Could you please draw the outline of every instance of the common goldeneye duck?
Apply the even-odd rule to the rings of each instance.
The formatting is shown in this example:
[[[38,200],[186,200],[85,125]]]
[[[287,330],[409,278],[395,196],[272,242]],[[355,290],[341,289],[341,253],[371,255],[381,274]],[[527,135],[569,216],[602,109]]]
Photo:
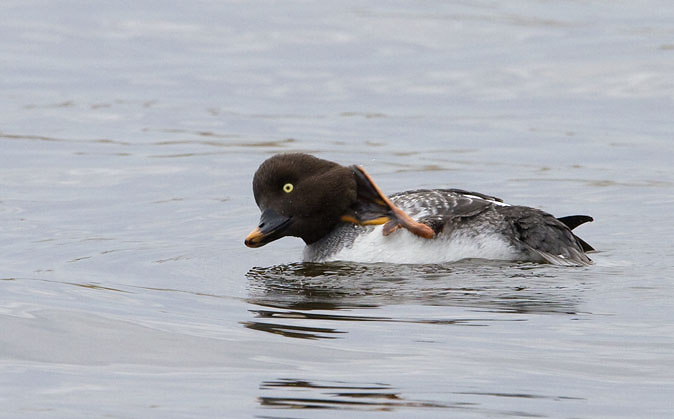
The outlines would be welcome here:
[[[592,262],[584,253],[595,249],[570,231],[579,225],[592,220],[590,216],[580,215],[558,218],[538,209],[506,204],[499,198],[458,189],[413,190],[394,194],[389,197],[385,196],[361,166],[344,166],[303,153],[278,154],[263,162],[254,175],[253,188],[255,200],[262,213],[259,224],[244,240],[247,247],[259,247],[285,236],[299,237],[305,241],[304,260],[315,262],[339,260],[359,262],[432,263],[450,262],[468,258],[540,262],[562,265],[587,265]]]

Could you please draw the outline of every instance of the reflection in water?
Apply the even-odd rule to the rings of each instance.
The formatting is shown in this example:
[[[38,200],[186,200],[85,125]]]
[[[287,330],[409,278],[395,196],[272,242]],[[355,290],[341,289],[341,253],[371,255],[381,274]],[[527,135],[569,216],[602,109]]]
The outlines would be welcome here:
[[[486,326],[494,322],[513,321],[526,321],[526,317],[505,317],[501,314],[548,313],[576,314],[580,291],[577,284],[560,284],[558,278],[553,275],[557,267],[527,264],[508,264],[489,262],[477,264],[466,262],[446,265],[411,265],[332,263],[327,264],[299,263],[252,269],[247,273],[250,303],[260,307],[249,311],[255,315],[256,321],[241,322],[247,328],[295,338],[314,339],[334,339],[347,332],[334,327],[326,327],[326,322],[348,327],[347,322],[382,322],[436,324],[463,326]],[[461,311],[461,316],[429,318],[426,311],[412,309],[419,306],[443,306],[468,307],[468,313],[481,313],[466,316],[466,310]],[[363,310],[391,305],[402,305],[409,309],[396,311],[404,314],[393,317],[362,314]],[[342,314],[335,311],[361,309],[357,315]]]
[[[390,411],[407,408],[428,408],[459,409],[492,417],[543,417],[535,413],[517,410],[492,409],[484,405],[484,397],[493,397],[507,399],[534,399],[561,402],[573,400],[587,400],[583,398],[555,394],[551,395],[545,394],[494,392],[476,392],[452,391],[454,402],[442,402],[427,400],[413,400],[405,397],[402,391],[384,383],[352,383],[341,381],[316,381],[288,378],[281,378],[275,380],[265,381],[260,384],[261,395],[257,398],[261,407],[272,409],[328,409],[374,411]],[[280,418],[279,416],[259,415],[260,418]]]
[[[547,399],[556,401],[569,400],[588,400],[585,398],[580,397],[562,396],[549,396],[536,394],[518,393],[489,392],[488,392],[455,392],[454,394],[462,395],[483,396],[510,398],[535,399]]]
[[[314,320],[370,322],[385,322],[431,324],[461,325],[470,326],[485,326],[487,322],[502,321],[523,321],[521,320],[508,320],[489,318],[432,319],[414,319],[398,318],[375,316],[358,316],[327,314],[318,314],[310,312],[294,311],[256,310],[250,310],[259,318],[282,319],[299,319]],[[284,324],[278,324],[257,321],[241,323],[248,328],[283,335],[287,337],[293,337],[310,339],[329,338],[335,338],[336,336],[318,334],[317,332],[335,334],[347,332],[329,328],[321,328],[300,326]]]
[[[330,328],[298,326],[282,324],[267,323],[258,321],[254,322],[250,321],[241,323],[247,328],[282,335],[288,337],[308,339],[317,339],[321,338],[326,339],[334,339],[335,337],[329,335],[332,334],[346,333],[345,332]]]
[[[323,264],[299,263],[280,265],[264,268],[252,268],[247,274],[250,302],[261,306],[298,310],[333,310],[355,308],[375,308],[380,306],[412,304],[416,305],[472,307],[480,311],[520,313],[560,313],[575,314],[579,300],[577,283],[560,284],[554,274],[557,267],[532,264],[509,264],[494,262],[482,262],[478,264],[467,262],[439,265],[413,265],[334,263]]]
[[[382,411],[388,411],[399,408],[469,408],[474,403],[455,403],[449,404],[426,401],[418,401],[405,399],[398,391],[388,384],[376,383],[368,384],[333,381],[313,382],[305,380],[283,378],[276,380],[263,382],[260,386],[261,390],[275,393],[275,395],[263,395],[258,398],[260,406],[270,408],[363,410]]]
[[[583,286],[581,280],[560,281],[559,268],[545,265],[466,261],[461,263],[441,265],[412,265],[333,263],[324,264],[300,263],[254,268],[247,272],[249,303],[256,305],[249,310],[255,318],[242,323],[244,327],[292,338],[309,339],[338,339],[347,337],[353,329],[363,330],[363,322],[390,323],[389,330],[406,323],[464,326],[488,326],[498,322],[526,322],[531,314],[576,314]],[[452,391],[452,401],[420,400],[407,398],[402,390],[380,382],[366,383],[281,378],[262,382],[260,386],[259,405],[266,409],[321,409],[371,411],[392,411],[402,409],[460,409],[463,414],[484,414],[502,417],[535,417],[535,413],[518,410],[493,410],[484,404],[484,397],[535,399],[546,399],[558,402],[571,398],[527,393]],[[259,418],[276,418],[287,417],[264,414]],[[583,270],[578,270],[581,279]]]

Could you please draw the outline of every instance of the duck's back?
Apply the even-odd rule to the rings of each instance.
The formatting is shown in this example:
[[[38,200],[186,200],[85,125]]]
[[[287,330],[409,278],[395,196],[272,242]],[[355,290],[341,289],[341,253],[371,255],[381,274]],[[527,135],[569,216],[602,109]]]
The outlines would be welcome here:
[[[401,228],[388,236],[382,235],[382,226],[360,226],[349,223],[341,223],[326,237],[306,247],[304,257],[306,261],[345,260],[359,262],[428,263],[451,262],[468,258],[476,258],[500,260],[547,262],[566,265],[589,264],[590,260],[583,252],[582,240],[578,239],[565,224],[549,214],[533,208],[509,205],[492,196],[456,189],[403,191],[390,196],[391,201],[415,220],[428,225],[435,231],[436,237],[432,239],[420,238]]]

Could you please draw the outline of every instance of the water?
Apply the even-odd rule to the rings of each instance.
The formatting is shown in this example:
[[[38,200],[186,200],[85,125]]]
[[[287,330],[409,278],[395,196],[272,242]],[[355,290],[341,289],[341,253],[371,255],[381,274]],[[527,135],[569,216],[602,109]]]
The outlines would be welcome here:
[[[674,392],[673,264],[674,141],[674,8],[665,1],[611,4],[600,2],[315,2],[136,2],[132,3],[5,1],[0,32],[0,342],[0,400],[4,417],[233,417],[283,418],[360,417],[671,417]],[[475,261],[441,265],[300,264],[302,242],[287,238],[257,250],[243,247],[243,239],[259,218],[251,193],[251,174],[267,156],[283,151],[304,151],[345,164],[362,163],[386,192],[437,186],[471,189],[562,215],[591,214],[597,221],[579,228],[577,233],[596,248],[593,267],[581,268]]]

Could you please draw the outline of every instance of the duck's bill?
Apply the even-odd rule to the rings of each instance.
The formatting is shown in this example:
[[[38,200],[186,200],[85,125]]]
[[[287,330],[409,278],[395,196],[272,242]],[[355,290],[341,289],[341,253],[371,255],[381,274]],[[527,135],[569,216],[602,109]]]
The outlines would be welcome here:
[[[263,246],[268,243],[283,237],[285,232],[291,224],[292,219],[281,215],[271,209],[267,209],[262,212],[259,224],[245,239],[244,243],[247,247],[254,248]]]
[[[387,235],[401,227],[406,229],[418,236],[426,238],[432,238],[436,235],[432,228],[427,225],[415,221],[402,210],[393,204],[382,192],[366,171],[361,166],[352,166],[357,182],[358,187],[357,192],[357,204],[353,211],[341,217],[342,221],[355,223],[362,225],[375,225],[384,224],[383,234]]]

